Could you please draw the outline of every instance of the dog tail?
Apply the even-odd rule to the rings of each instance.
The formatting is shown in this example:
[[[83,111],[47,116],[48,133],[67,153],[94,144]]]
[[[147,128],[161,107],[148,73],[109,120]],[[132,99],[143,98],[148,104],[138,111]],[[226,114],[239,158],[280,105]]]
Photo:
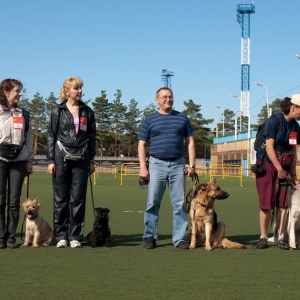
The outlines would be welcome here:
[[[223,248],[234,249],[245,249],[247,248],[243,245],[239,243],[231,241],[226,238],[224,238],[221,243],[223,247]]]

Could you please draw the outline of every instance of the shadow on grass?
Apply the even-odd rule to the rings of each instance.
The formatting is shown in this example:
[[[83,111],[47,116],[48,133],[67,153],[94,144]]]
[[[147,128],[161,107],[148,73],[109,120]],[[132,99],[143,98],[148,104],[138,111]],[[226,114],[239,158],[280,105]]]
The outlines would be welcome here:
[[[230,241],[238,242],[245,245],[246,246],[251,246],[256,245],[259,239],[259,234],[255,234],[257,235],[244,235],[226,236],[227,239],[232,240]]]
[[[138,246],[140,247],[143,243],[142,235],[140,234],[134,234],[130,235],[113,235],[111,239],[112,241],[112,245],[113,247],[122,246]],[[226,236],[229,240],[243,244],[246,246],[255,246],[258,241],[259,237],[258,233],[255,235],[242,235]],[[172,235],[159,235],[159,242],[157,246],[158,247],[163,247],[173,245],[172,240]]]
[[[112,247],[125,246],[138,246],[140,247],[143,243],[143,241],[142,234],[132,234],[128,235],[112,235],[111,237]],[[170,235],[159,235],[159,243],[156,247],[163,247],[167,246],[172,245],[172,236]],[[84,241],[83,244],[86,244],[86,241]]]

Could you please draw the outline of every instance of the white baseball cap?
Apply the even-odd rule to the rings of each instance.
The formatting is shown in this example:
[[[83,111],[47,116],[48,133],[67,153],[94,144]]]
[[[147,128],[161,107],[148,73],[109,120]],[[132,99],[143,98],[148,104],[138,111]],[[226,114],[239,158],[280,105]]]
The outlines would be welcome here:
[[[291,103],[292,103],[298,106],[300,106],[300,94],[294,94],[293,96],[292,94]]]

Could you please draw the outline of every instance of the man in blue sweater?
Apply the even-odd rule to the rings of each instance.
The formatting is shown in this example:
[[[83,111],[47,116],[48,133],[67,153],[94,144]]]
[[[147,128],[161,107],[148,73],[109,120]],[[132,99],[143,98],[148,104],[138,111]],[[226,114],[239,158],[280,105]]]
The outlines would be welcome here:
[[[143,236],[145,249],[155,249],[158,238],[157,232],[159,211],[164,192],[168,183],[173,213],[173,226],[172,239],[174,246],[180,249],[189,249],[188,243],[184,240],[185,232],[188,222],[186,214],[183,206],[185,197],[185,174],[191,178],[195,173],[195,155],[194,132],[187,116],[177,111],[172,109],[174,101],[172,90],[168,88],[164,87],[157,91],[155,100],[159,107],[158,111],[146,117],[141,127],[138,137],[139,140],[138,151],[140,166],[140,177],[145,180],[149,180],[148,191],[147,205],[144,216],[144,222],[145,228]],[[147,169],[146,156],[146,147],[149,141],[150,145],[149,167]],[[187,147],[189,160],[189,164],[185,166],[184,150],[185,144]]]

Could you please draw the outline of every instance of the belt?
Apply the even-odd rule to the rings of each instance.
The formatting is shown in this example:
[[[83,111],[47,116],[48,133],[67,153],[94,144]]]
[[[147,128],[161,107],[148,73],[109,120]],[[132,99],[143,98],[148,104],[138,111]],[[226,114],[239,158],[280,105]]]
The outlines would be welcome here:
[[[172,157],[164,158],[153,155],[149,155],[152,157],[159,160],[170,162],[177,160],[181,158],[182,158],[182,156],[176,157]]]

